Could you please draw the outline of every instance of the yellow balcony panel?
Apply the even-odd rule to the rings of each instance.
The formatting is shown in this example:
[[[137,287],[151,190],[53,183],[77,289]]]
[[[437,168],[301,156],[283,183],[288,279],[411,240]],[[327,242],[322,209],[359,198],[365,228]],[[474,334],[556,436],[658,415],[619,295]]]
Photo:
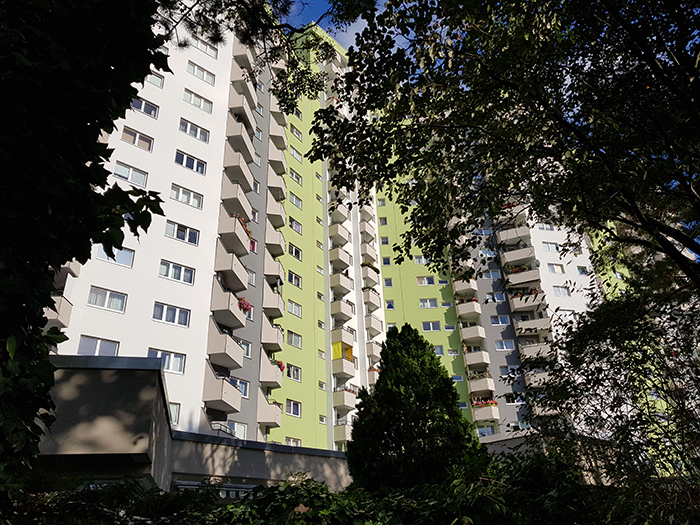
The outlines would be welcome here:
[[[240,292],[246,290],[248,286],[248,272],[236,255],[227,251],[221,239],[217,239],[216,253],[215,258],[215,266],[214,270],[219,273],[227,288],[235,292]]]
[[[500,419],[499,410],[497,406],[491,405],[484,406],[472,407],[474,421],[490,421],[494,420],[498,421]]]
[[[220,331],[213,318],[210,318],[209,325],[207,352],[210,362],[218,366],[230,369],[238,369],[243,366],[244,354],[244,350],[236,340],[231,336]]]
[[[232,183],[227,176],[222,177],[221,199],[225,208],[230,215],[236,215],[247,222],[251,220],[252,216],[252,207],[246,195],[245,189],[241,185]]]
[[[56,327],[60,329],[66,328],[69,324],[73,305],[65,296],[53,296],[55,311],[49,308],[44,308],[44,313],[48,320],[45,329],[49,329],[53,327]]]
[[[344,299],[339,299],[331,302],[331,315],[336,319],[344,322],[354,317],[355,313],[355,305],[351,302]]]
[[[381,299],[379,294],[373,289],[367,289],[363,291],[363,301],[367,308],[368,312],[373,312],[381,307]]]
[[[263,388],[270,388],[274,389],[281,388],[284,374],[280,367],[273,363],[271,361],[266,352],[261,352],[260,365],[260,383]]]
[[[220,213],[219,218],[218,233],[224,246],[227,250],[232,251],[239,257],[249,254],[250,246],[250,238],[243,225],[237,217],[231,217],[222,204],[220,207]]]
[[[526,226],[519,226],[519,227],[503,230],[497,233],[497,242],[500,244],[516,244],[520,241],[527,242],[530,238],[530,229]]]
[[[247,163],[253,162],[254,148],[246,125],[241,121],[237,121],[235,116],[229,113],[227,120],[226,135],[233,149],[240,152],[243,156]]]
[[[534,248],[531,246],[501,253],[500,258],[502,266],[508,265],[513,266],[528,264],[534,260],[535,256]]]
[[[253,176],[247,161],[241,153],[234,150],[233,146],[228,141],[225,143],[224,160],[224,169],[226,174],[232,182],[239,184],[245,192],[251,192],[253,185]]]
[[[488,352],[481,350],[482,351],[468,352],[463,353],[464,359],[465,367],[469,367],[481,365],[489,365],[491,361],[490,362],[490,357]]]
[[[235,329],[246,326],[246,317],[244,313],[238,306],[238,299],[232,292],[225,290],[219,282],[214,276],[211,303],[211,311],[217,323]]]
[[[270,352],[277,352],[283,350],[284,335],[283,331],[275,325],[273,325],[267,316],[263,316],[261,339],[261,343],[264,349]]]
[[[378,335],[383,332],[383,321],[373,314],[369,314],[364,317],[365,327],[372,338]]]
[[[278,318],[284,316],[285,304],[284,300],[280,294],[274,292],[268,283],[263,281],[263,309],[266,315],[272,319]]]
[[[473,326],[464,327],[460,329],[461,340],[468,344],[480,345],[485,338],[485,329],[481,326],[477,325]]]
[[[457,314],[460,319],[466,319],[478,317],[481,313],[481,304],[477,301],[469,301],[465,302],[459,303],[456,306]]]
[[[247,98],[243,92],[238,92],[235,86],[231,85],[229,89],[229,93],[228,104],[229,110],[239,121],[243,122],[250,132],[255,131],[255,120],[249,103]]]
[[[276,228],[280,228],[284,226],[287,222],[287,218],[285,210],[282,202],[278,202],[271,198],[267,198],[267,217],[271,224]]]
[[[347,379],[354,377],[355,373],[355,369],[353,361],[343,358],[332,359],[332,374],[340,378]]]
[[[348,243],[350,239],[350,234],[348,230],[343,226],[339,224],[332,224],[329,228],[329,236],[334,244],[338,246],[342,246]]]
[[[205,373],[203,395],[204,404],[208,408],[226,413],[233,413],[240,412],[241,404],[241,392],[228,381],[224,378],[217,378],[212,368],[208,364],[205,368]]]
[[[286,243],[283,235],[281,231],[275,229],[268,220],[266,227],[265,244],[270,253],[274,256],[280,256],[286,252]]]
[[[281,426],[282,412],[282,405],[273,401],[268,401],[265,396],[261,391],[258,391],[257,416],[257,421],[259,425],[271,428],[276,428]]]
[[[454,294],[461,297],[474,297],[478,290],[477,285],[477,281],[473,279],[467,280],[457,280],[453,282],[453,286]]]

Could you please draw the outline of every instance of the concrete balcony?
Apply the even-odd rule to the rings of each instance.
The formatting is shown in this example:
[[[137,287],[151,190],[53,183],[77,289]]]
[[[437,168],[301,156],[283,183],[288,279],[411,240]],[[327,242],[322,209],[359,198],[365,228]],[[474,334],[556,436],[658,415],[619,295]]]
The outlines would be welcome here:
[[[539,269],[528,270],[509,274],[506,276],[511,286],[534,285],[540,281],[540,273]]]
[[[344,270],[352,265],[352,256],[344,249],[339,247],[332,249],[329,253],[330,261],[334,268],[339,271]]]
[[[530,388],[535,388],[535,389],[544,387],[550,377],[548,372],[532,372],[525,374],[525,381],[526,385]]]
[[[240,292],[246,290],[248,286],[248,272],[236,255],[227,251],[221,239],[217,239],[215,262],[215,266],[214,270],[219,273],[226,287],[235,292]]]
[[[242,395],[240,391],[224,378],[217,378],[211,366],[206,364],[203,393],[203,402],[207,408],[227,413],[233,413],[240,412]]]
[[[230,85],[228,103],[229,110],[239,121],[243,122],[250,132],[255,131],[255,119],[247,98],[244,93],[237,92],[235,86]]]
[[[249,134],[245,124],[236,120],[236,118],[231,114],[229,114],[227,120],[226,135],[231,146],[242,154],[247,163],[253,162],[254,148]]]
[[[354,304],[344,299],[331,302],[331,315],[336,319],[344,322],[354,317],[355,313],[355,308]]]
[[[375,221],[375,214],[374,203],[370,203],[363,205],[359,208],[360,213],[360,217],[362,221]]]
[[[376,237],[376,231],[374,227],[371,223],[362,220],[359,224],[359,230],[362,238],[362,242],[373,242]]]
[[[555,409],[542,407],[540,406],[535,406],[533,407],[529,407],[530,412],[535,416],[540,417],[550,417],[557,416],[560,412]]]
[[[483,327],[478,325],[474,326],[464,327],[460,329],[460,335],[462,340],[469,345],[474,345],[472,346],[480,345],[485,338],[485,331]]]
[[[349,242],[350,238],[350,232],[343,226],[339,224],[332,224],[329,228],[329,236],[334,244],[337,245],[343,246]]]
[[[335,273],[330,276],[330,287],[335,293],[340,295],[344,295],[350,292],[354,289],[354,280],[342,273]]]
[[[370,314],[365,316],[364,320],[366,329],[372,338],[378,335],[383,332],[383,322],[378,317],[373,314]]]
[[[287,168],[287,160],[286,162],[284,151],[280,150],[275,147],[269,147],[269,165],[277,174],[282,175],[286,174]]]
[[[493,378],[487,377],[476,379],[468,379],[469,390],[473,395],[482,394],[477,397],[483,397],[490,396],[495,390],[495,383]]]
[[[375,369],[371,369],[369,370],[368,371],[368,384],[373,387],[376,383],[379,377],[379,372]]]
[[[503,266],[508,265],[513,266],[529,264],[535,257],[534,248],[530,246],[506,252],[502,252],[500,256],[501,263]]]
[[[53,296],[55,311],[49,308],[44,308],[44,315],[47,317],[48,321],[45,327],[46,331],[54,326],[60,329],[66,328],[69,324],[73,305],[65,296]]]
[[[233,59],[231,70],[231,82],[236,91],[244,94],[251,108],[257,107],[258,102],[257,91],[252,81],[246,71]]]
[[[546,305],[545,297],[545,293],[539,293],[537,294],[530,294],[519,297],[509,297],[509,304],[512,312],[521,312],[538,310]]]
[[[68,276],[70,275],[76,278],[80,275],[81,264],[75,260],[73,260],[63,264],[56,272],[54,279],[54,287],[58,290],[64,289]]]
[[[229,369],[238,369],[243,366],[244,354],[244,350],[236,340],[228,334],[221,332],[213,318],[210,318],[209,325],[207,351],[209,361],[214,364]]]
[[[262,285],[263,287],[263,309],[265,313],[269,318],[274,319],[284,316],[285,307],[285,303],[281,294],[275,293],[267,282],[263,281]]]
[[[366,353],[368,358],[374,362],[379,361],[381,352],[381,343],[374,341],[368,341],[366,344]]]
[[[360,249],[361,254],[363,263],[376,264],[378,260],[377,255],[375,248],[370,245],[366,243],[362,243]]]
[[[281,262],[274,259],[272,255],[266,250],[264,261],[264,274],[269,284],[273,285],[285,282],[285,271]]]
[[[281,388],[283,380],[284,373],[276,364],[272,363],[270,359],[265,352],[261,352],[260,365],[260,372],[259,376],[261,387],[274,389]]]
[[[224,207],[230,215],[236,215],[244,219],[248,223],[252,217],[252,207],[247,197],[244,189],[241,185],[232,183],[227,176],[222,177],[221,199]]]
[[[240,67],[250,69],[255,65],[256,61],[255,56],[252,50],[248,47],[244,46],[236,39],[234,43],[233,57]]]
[[[281,228],[286,224],[287,220],[287,216],[282,202],[279,202],[268,196],[267,203],[267,217],[271,224],[276,228]]]
[[[474,421],[485,421],[500,420],[499,410],[497,406],[491,405],[486,406],[472,407],[473,417],[474,415]]]
[[[243,225],[238,218],[230,216],[222,204],[220,207],[220,211],[218,229],[218,233],[226,249],[232,251],[239,257],[249,254],[250,246],[250,238]]]
[[[465,367],[470,367],[482,365],[489,365],[491,361],[490,360],[489,352],[483,351],[469,352],[463,353]]]
[[[262,391],[258,390],[257,413],[257,421],[260,426],[272,428],[276,428],[281,426],[281,419],[283,407],[280,403],[272,402],[268,401]]]
[[[519,351],[521,359],[544,358],[552,358],[552,351],[549,343],[538,343],[540,344],[519,345]]]
[[[379,294],[373,290],[363,290],[363,301],[369,312],[373,312],[381,307],[381,299]]]
[[[466,301],[468,302],[458,303],[456,307],[457,314],[460,319],[473,319],[481,315],[481,304],[477,301]]]
[[[379,274],[377,270],[371,267],[367,266],[362,266],[362,277],[366,286],[373,287],[380,283],[379,279]]]
[[[530,229],[526,226],[519,226],[519,227],[503,230],[497,233],[496,236],[498,244],[515,244],[521,241],[525,242],[529,240],[530,236]]]
[[[279,175],[269,166],[268,169],[268,188],[277,202],[282,201],[287,198],[287,187],[283,177]]]
[[[504,210],[504,214],[507,218],[508,221],[512,223],[516,226],[521,226],[526,223],[527,217],[527,207],[524,205],[516,205],[508,208]]]
[[[275,229],[269,221],[268,221],[266,226],[265,241],[268,251],[274,256],[278,256],[286,253],[286,243],[283,235],[281,231]]]
[[[278,124],[282,126],[286,126],[287,122],[287,118],[285,114],[281,109],[278,101],[275,96],[270,96],[270,114]]]
[[[280,150],[287,150],[287,136],[285,128],[278,123],[275,119],[269,119],[270,124],[269,127],[270,139],[276,147]]]
[[[251,192],[253,185],[253,176],[247,162],[241,153],[234,151],[233,147],[228,141],[225,143],[224,160],[224,169],[226,174],[232,182],[239,184],[245,192]]]
[[[474,297],[478,290],[477,285],[477,281],[473,279],[468,280],[459,280],[453,281],[453,286],[454,294],[461,297]]]
[[[213,281],[211,304],[211,311],[217,323],[235,329],[246,326],[246,317],[244,313],[238,306],[238,300],[234,293],[225,290],[214,276]]]
[[[355,409],[356,403],[356,393],[353,391],[342,389],[333,392],[333,407],[337,410],[345,411],[349,411]]]
[[[348,422],[344,421],[340,424],[335,424],[333,430],[334,438],[334,442],[344,442],[351,441],[352,425]]]
[[[332,374],[340,378],[347,379],[354,377],[355,373],[355,369],[353,361],[344,358],[332,359]]]
[[[284,334],[282,330],[273,325],[267,316],[262,315],[263,320],[262,324],[261,343],[265,350],[277,352],[283,350]]]
[[[545,318],[533,319],[514,323],[515,330],[517,336],[521,336],[538,334],[551,332],[551,319],[546,317]]]
[[[356,337],[354,331],[352,333],[347,327],[342,327],[331,330],[332,343],[341,343],[343,349],[351,348],[355,346],[355,341]]]
[[[344,222],[349,219],[350,213],[347,207],[343,204],[336,204],[336,208],[332,211],[330,213],[331,222],[335,224],[335,223],[340,224]]]

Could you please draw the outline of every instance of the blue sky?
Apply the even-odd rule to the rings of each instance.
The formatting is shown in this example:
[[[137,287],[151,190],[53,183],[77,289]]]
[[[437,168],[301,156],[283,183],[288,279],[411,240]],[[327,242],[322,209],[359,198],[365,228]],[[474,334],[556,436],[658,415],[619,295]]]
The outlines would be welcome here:
[[[318,19],[328,8],[327,2],[318,0],[309,0],[305,6],[295,1],[288,22],[296,26],[301,26]],[[360,21],[351,25],[346,31],[340,32],[329,32],[346,50],[349,46],[354,44],[354,35],[364,27],[364,22]],[[328,31],[329,27],[327,21],[322,21],[321,27]]]

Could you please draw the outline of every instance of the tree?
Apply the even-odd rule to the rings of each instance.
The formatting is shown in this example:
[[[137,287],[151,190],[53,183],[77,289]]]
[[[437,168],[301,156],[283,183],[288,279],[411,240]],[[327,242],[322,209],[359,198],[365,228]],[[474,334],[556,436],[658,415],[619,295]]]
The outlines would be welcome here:
[[[439,483],[445,479],[453,467],[467,463],[472,467],[471,474],[484,468],[487,461],[485,452],[474,436],[473,428],[462,415],[453,381],[434,353],[433,347],[411,325],[405,325],[400,331],[395,328],[389,330],[386,341],[382,346],[379,378],[372,392],[362,389],[359,394],[358,416],[353,425],[352,441],[348,443],[347,457],[349,470],[356,485],[372,490],[410,487],[428,483]]]

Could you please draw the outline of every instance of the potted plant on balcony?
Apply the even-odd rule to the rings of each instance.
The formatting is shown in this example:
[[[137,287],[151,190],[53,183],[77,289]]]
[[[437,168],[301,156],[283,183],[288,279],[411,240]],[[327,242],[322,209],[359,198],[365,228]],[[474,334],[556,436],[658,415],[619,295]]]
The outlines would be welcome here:
[[[238,302],[238,308],[246,314],[249,313],[252,309],[252,305],[243,297],[239,297],[237,298]]]
[[[285,369],[285,365],[281,360],[271,359],[271,363],[275,365],[276,365],[283,373]]]

